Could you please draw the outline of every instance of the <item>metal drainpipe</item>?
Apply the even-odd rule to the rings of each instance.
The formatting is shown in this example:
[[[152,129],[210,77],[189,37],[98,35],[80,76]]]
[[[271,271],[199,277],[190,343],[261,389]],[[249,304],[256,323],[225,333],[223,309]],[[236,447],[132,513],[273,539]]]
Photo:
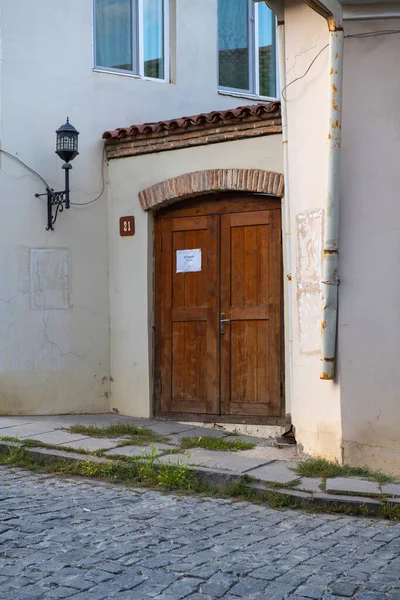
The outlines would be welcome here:
[[[329,121],[326,207],[323,258],[322,280],[321,284],[322,294],[321,356],[321,366],[320,379],[325,380],[331,380],[335,379],[336,354],[336,343],[338,316],[338,291],[339,211],[340,160],[341,148],[342,104],[344,38],[342,10],[341,5],[335,0],[326,0],[322,2],[311,0],[302,0],[326,19],[329,27]]]

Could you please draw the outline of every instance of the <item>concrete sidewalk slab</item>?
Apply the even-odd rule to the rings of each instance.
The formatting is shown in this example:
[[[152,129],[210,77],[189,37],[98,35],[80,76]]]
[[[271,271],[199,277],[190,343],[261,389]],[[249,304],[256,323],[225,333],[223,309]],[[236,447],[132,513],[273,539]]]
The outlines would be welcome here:
[[[321,478],[302,477],[300,484],[295,488],[297,489],[316,493],[320,493],[322,491],[320,486],[322,483],[322,478]],[[296,477],[296,475],[294,472],[294,477]]]
[[[254,477],[263,481],[267,481],[279,483],[286,484],[298,478],[298,476],[288,467],[286,463],[282,462],[273,462],[266,465],[255,468],[247,473],[253,477]]]
[[[295,449],[292,447],[281,448],[270,446],[257,445],[255,448],[248,450],[239,450],[237,454],[246,458],[263,459],[266,463],[278,461],[290,463],[290,466],[300,459]]]
[[[1,435],[6,435],[5,433],[1,432],[2,429],[5,429],[18,426],[26,425],[34,423],[34,421],[28,417],[23,418],[17,417],[0,417],[0,432]]]
[[[242,441],[246,443],[251,443],[258,447],[260,445],[272,447],[273,443],[273,438],[262,438],[246,435],[232,435],[227,438],[228,439],[233,441],[236,440]]]
[[[159,461],[173,464],[182,463],[187,464],[198,465],[210,468],[223,469],[229,470],[238,473],[242,473],[266,463],[265,459],[253,459],[240,456],[236,453],[221,451],[211,451],[195,448],[186,452],[188,453],[177,454],[161,457]]]
[[[215,429],[211,429],[200,427],[195,427],[195,428],[178,432],[171,434],[170,439],[172,443],[179,445],[181,439],[185,437],[193,437],[198,438],[202,437],[221,438],[225,438],[227,435],[227,432]],[[236,439],[236,437],[230,437],[227,439]],[[151,429],[153,429],[153,425],[151,425]]]
[[[22,425],[17,425],[3,429],[1,434],[2,436],[15,437],[21,439],[33,437],[37,436],[39,434],[50,433],[56,431],[59,426],[59,423],[49,422],[45,423],[39,422],[34,423],[29,423]]]
[[[338,493],[361,494],[381,494],[380,485],[376,482],[353,478],[344,478],[338,477],[336,478],[328,478],[326,482],[326,493]]]
[[[110,449],[116,447],[122,441],[121,439],[97,438],[86,437],[80,440],[66,442],[60,445],[60,450],[65,445],[78,450],[79,449],[84,450],[90,452],[95,452],[99,450],[106,449]]]
[[[133,445],[117,447],[105,452],[105,455],[115,455],[135,457],[139,457],[148,455],[152,455],[154,451],[153,448],[155,448],[155,455],[158,456],[166,451],[174,449],[173,447],[165,444],[157,443],[152,443],[152,444],[144,446]]]
[[[385,485],[381,485],[381,490],[383,494],[385,494],[400,497],[400,484],[383,484]]]
[[[59,430],[55,430],[46,432],[35,435],[26,436],[21,438],[22,442],[26,439],[30,439],[34,440],[48,444],[54,445],[58,445],[62,444],[67,445],[76,441],[87,439],[87,436],[76,434],[72,434]]]
[[[178,422],[172,421],[167,421],[153,420],[149,426],[155,433],[159,433],[161,435],[167,435],[189,431],[193,431],[199,428],[194,425],[185,425]],[[190,434],[187,435],[190,436]]]

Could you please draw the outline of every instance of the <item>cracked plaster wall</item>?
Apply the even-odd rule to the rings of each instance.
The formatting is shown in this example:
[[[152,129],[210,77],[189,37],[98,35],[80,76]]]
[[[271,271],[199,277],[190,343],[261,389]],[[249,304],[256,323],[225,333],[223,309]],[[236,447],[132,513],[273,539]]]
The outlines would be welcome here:
[[[0,148],[17,156],[40,174],[56,189],[63,189],[64,183],[61,161],[54,153],[55,129],[64,123],[67,115],[80,132],[80,155],[75,159],[71,174],[72,202],[83,203],[92,200],[101,192],[102,131],[117,127],[214,110],[232,108],[250,101],[217,94],[216,25],[217,9],[215,0],[176,0],[176,38],[172,36],[172,51],[176,41],[179,60],[175,65],[173,51],[172,70],[176,84],[159,83],[92,71],[92,0],[38,0],[0,0],[0,83],[1,97],[0,120]],[[108,211],[106,194],[94,204],[84,207],[73,207],[59,215],[54,232],[45,232],[46,216],[45,200],[33,196],[45,191],[42,182],[0,153],[0,200],[1,204],[0,245],[0,414],[31,414],[105,411],[114,406],[123,406],[130,413],[142,414],[143,397],[148,399],[148,378],[144,396],[131,396],[120,379],[110,406],[110,324],[108,261]],[[137,337],[130,329],[120,335],[129,356],[143,352]],[[50,252],[39,281],[31,274],[32,256],[39,257],[42,250]],[[110,229],[117,233],[119,213],[111,212]],[[57,278],[68,285],[68,305],[58,286]],[[124,211],[131,211],[130,190],[124,190]],[[68,275],[64,271],[64,251],[68,254]],[[174,22],[175,1],[171,1],[171,15]],[[144,257],[142,247],[134,257]],[[52,302],[65,303],[55,309]],[[138,266],[132,261],[132,271]],[[54,276],[48,278],[48,268]]]

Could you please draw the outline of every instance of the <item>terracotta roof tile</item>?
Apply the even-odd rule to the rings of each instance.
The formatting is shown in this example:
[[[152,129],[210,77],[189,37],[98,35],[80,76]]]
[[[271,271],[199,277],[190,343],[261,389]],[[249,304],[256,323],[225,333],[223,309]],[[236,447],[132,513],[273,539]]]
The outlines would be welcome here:
[[[162,132],[175,133],[197,127],[222,124],[221,125],[257,119],[264,120],[270,118],[271,114],[280,111],[280,102],[277,101],[264,104],[249,105],[223,111],[214,111],[181,118],[158,122],[135,125],[125,128],[120,128],[104,132],[102,137],[106,140],[118,139],[127,137],[146,136]]]

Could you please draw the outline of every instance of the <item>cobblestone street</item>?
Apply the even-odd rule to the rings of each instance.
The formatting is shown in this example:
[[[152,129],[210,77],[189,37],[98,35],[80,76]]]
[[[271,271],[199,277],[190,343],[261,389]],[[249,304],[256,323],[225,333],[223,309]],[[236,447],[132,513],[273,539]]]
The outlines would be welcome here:
[[[315,515],[294,511],[280,511],[246,503],[231,503],[225,500],[209,500],[114,487],[99,483],[48,478],[16,470],[0,469],[0,599],[5,600],[25,600],[71,598],[75,600],[101,600],[111,598],[135,600],[154,598],[161,600],[196,600],[254,598],[258,600],[355,598],[359,600],[400,599],[400,526],[386,521],[330,515]]]

